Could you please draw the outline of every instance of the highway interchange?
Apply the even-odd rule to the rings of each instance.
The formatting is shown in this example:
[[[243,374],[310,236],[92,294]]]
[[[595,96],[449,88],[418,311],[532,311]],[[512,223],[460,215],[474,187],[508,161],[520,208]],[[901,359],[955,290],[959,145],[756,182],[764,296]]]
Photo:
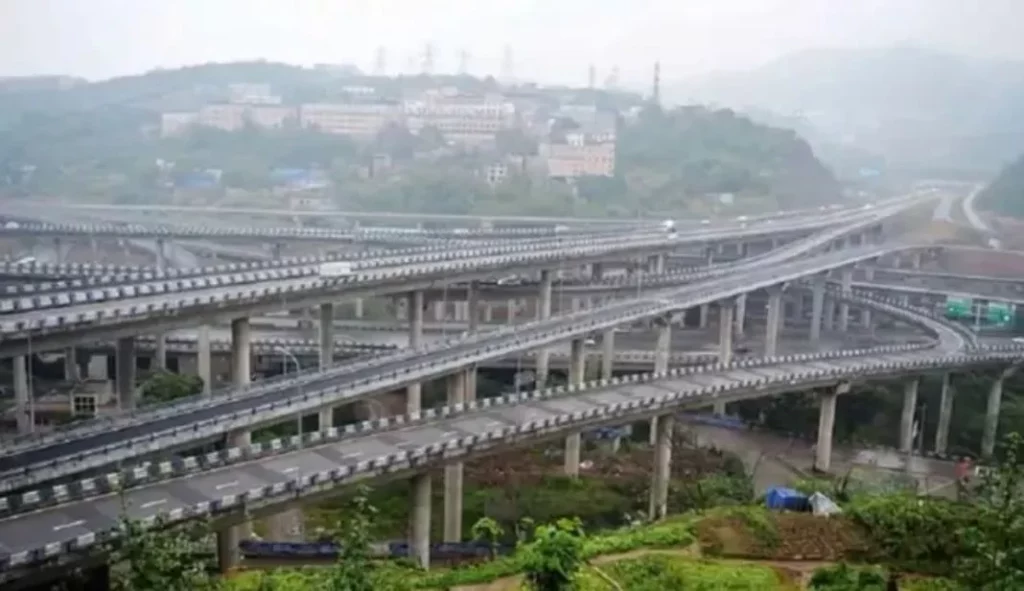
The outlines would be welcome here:
[[[467,248],[442,255],[412,254],[364,260],[353,277],[341,281],[316,278],[312,261],[262,271],[197,273],[187,280],[129,276],[102,294],[75,296],[98,288],[84,284],[41,288],[30,298],[20,294],[0,302],[0,349],[6,356],[23,354],[28,345],[43,350],[133,334],[191,328],[198,324],[311,306],[339,298],[430,289],[442,285],[626,257],[661,255],[684,246],[706,247],[720,241],[740,241],[800,233],[805,237],[750,258],[654,280],[638,295],[577,311],[370,356],[326,368],[236,387],[211,398],[196,398],[51,435],[31,438],[5,450],[0,462],[8,490],[38,482],[43,488],[16,493],[0,502],[12,515],[0,521],[0,564],[8,574],[42,560],[54,560],[96,545],[123,512],[102,476],[48,487],[45,481],[143,457],[147,453],[279,421],[460,372],[481,363],[558,345],[643,320],[666,318],[681,311],[787,285],[822,289],[824,273],[863,264],[894,253],[919,251],[928,245],[876,241],[873,233],[878,224],[929,202],[909,199],[869,210],[686,232],[674,237],[641,232],[626,237],[578,235],[517,245]],[[503,446],[544,440],[600,425],[619,424],[718,402],[920,372],[1003,366],[1020,361],[1022,348],[980,346],[971,334],[924,309],[911,309],[845,285],[825,289],[832,300],[895,317],[932,335],[933,341],[882,348],[739,359],[668,371],[662,361],[657,373],[464,403],[307,435],[305,439],[223,450],[216,457],[160,462],[135,471],[137,486],[126,490],[132,517],[181,519],[210,514],[237,523],[240,508],[266,512],[294,497],[315,497],[354,480],[421,472],[425,466],[483,454]],[[606,282],[586,290],[591,294],[610,289]]]

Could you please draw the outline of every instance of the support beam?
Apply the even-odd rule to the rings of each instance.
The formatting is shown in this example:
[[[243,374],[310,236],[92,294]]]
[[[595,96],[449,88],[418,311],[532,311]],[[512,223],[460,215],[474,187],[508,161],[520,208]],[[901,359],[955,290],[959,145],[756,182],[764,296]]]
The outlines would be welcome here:
[[[333,303],[327,302],[320,305],[319,314],[319,367],[320,371],[324,371],[332,365],[334,354],[334,307]]]
[[[14,389],[16,408],[16,417],[17,431],[19,435],[34,432],[34,412],[32,406],[32,395],[30,391],[28,376],[29,371],[27,358],[23,354],[12,358]]]
[[[819,394],[819,419],[817,443],[815,453],[815,469],[822,472],[830,472],[836,403],[839,391],[830,391]]]
[[[538,298],[537,311],[537,316],[538,320],[545,320],[550,318],[552,302],[552,273],[548,270],[542,270],[540,280],[540,290]],[[536,364],[536,386],[539,390],[545,388],[547,384],[549,373],[550,351],[546,348],[542,348],[537,351]]]
[[[907,380],[904,384],[903,403],[901,414],[899,441],[899,448],[902,453],[910,452],[913,446],[914,426],[918,394],[920,382],[920,378],[915,377]]]
[[[951,422],[951,418],[955,394],[955,389],[952,383],[951,374],[947,373],[942,377],[941,395],[938,422],[935,437],[935,447],[934,451],[938,454],[945,454],[948,446],[948,439]]]
[[[569,379],[570,386],[579,386],[584,382],[586,362],[586,351],[584,338],[577,338],[572,340],[571,345]],[[581,432],[575,432],[568,435],[565,440],[564,463],[565,474],[570,477],[578,477],[581,454]]]
[[[768,289],[769,298],[767,306],[766,334],[765,339],[765,355],[768,357],[776,356],[777,354],[779,336],[784,319],[784,314],[782,297],[783,291],[781,286],[775,286]]]
[[[463,489],[464,467],[462,462],[455,462],[444,467],[444,509],[443,542],[460,542],[462,538],[463,522]],[[466,372],[460,372],[448,376],[447,404],[451,406],[466,403]]]
[[[198,327],[197,342],[197,373],[203,383],[203,388],[202,392],[204,396],[209,396],[212,392],[211,346],[210,343],[210,326],[203,324]]]
[[[726,364],[731,363],[733,351],[733,328],[734,304],[730,301],[718,301],[719,311],[719,362]]]
[[[664,519],[667,515],[667,504],[671,471],[672,440],[675,419],[673,414],[667,414],[659,417],[653,422],[657,425],[656,442],[654,448],[654,461],[649,503],[649,518],[653,520]]]
[[[429,569],[430,560],[431,489],[431,478],[428,472],[427,474],[418,474],[412,477],[411,498],[410,540],[409,547],[411,559],[424,569]]]
[[[810,342],[815,343],[820,342],[822,324],[824,308],[825,278],[823,275],[818,275],[813,278],[812,289],[812,304],[810,334]]]
[[[422,291],[409,292],[408,298],[409,336],[409,348],[418,349],[422,346],[424,301],[424,295]],[[422,387],[420,383],[408,385],[406,389],[406,414],[420,413],[421,408]]]
[[[136,373],[135,348],[135,338],[130,336],[117,339],[116,344],[115,366],[116,376],[115,380],[119,407],[122,411],[129,411],[134,409],[136,405],[135,384]]]
[[[602,338],[601,371],[601,379],[607,380],[613,378],[615,347],[615,333],[614,329],[608,329],[603,333]]]
[[[245,317],[231,320],[231,358],[232,384],[237,387],[248,385],[251,380],[251,328],[249,318]]]

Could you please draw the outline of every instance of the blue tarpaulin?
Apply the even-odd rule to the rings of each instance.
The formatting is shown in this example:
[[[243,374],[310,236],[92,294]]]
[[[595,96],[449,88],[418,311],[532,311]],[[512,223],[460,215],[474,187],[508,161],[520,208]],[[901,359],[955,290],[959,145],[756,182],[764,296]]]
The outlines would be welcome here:
[[[807,511],[809,502],[808,496],[792,489],[781,487],[773,487],[766,492],[765,497],[765,504],[769,509],[796,511]]]

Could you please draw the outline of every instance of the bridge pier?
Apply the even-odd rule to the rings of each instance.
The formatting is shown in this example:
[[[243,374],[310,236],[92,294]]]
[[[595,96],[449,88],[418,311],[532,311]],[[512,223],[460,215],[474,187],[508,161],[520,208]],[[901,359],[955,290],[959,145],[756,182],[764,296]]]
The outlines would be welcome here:
[[[166,335],[162,332],[154,334],[155,342],[155,348],[153,360],[153,369],[161,371],[167,371],[167,348]]]
[[[574,338],[571,343],[569,378],[569,387],[577,387],[584,383],[586,364],[586,350],[584,338]],[[566,437],[564,455],[564,470],[566,475],[573,478],[578,477],[579,473],[581,450],[581,433],[577,431],[570,434]]]
[[[79,378],[79,367],[77,361],[76,349],[73,347],[66,347],[64,354],[64,379],[67,381],[77,381]]]
[[[899,448],[901,452],[910,452],[913,446],[914,426],[918,394],[920,382],[920,378],[915,377],[908,380],[904,383],[903,404],[901,415],[899,442]]]
[[[988,460],[993,456],[996,442],[1001,401],[1005,379],[1013,375],[1020,367],[1015,365],[1001,372],[998,378],[992,383],[987,400],[986,411],[981,447],[981,457]]]
[[[725,364],[732,363],[733,345],[734,303],[730,301],[718,301],[719,311],[719,362]]]
[[[849,303],[845,301],[839,302],[839,323],[838,330],[844,333],[848,331],[850,311]],[[842,269],[841,276],[841,291],[843,295],[850,295],[852,292],[852,269]]]
[[[232,384],[237,387],[248,385],[251,380],[251,326],[248,316],[231,320],[231,358]]]
[[[606,380],[613,378],[615,347],[615,329],[608,329],[602,334],[601,375],[601,379]]]
[[[707,328],[709,323],[710,309],[710,304],[702,304],[699,309],[699,328],[703,329]]]
[[[330,368],[333,362],[335,351],[334,326],[334,304],[330,302],[320,304],[319,315],[319,371],[325,371]],[[323,431],[333,426],[333,407],[319,409],[318,416],[318,430]]]
[[[540,279],[540,290],[538,298],[537,311],[537,320],[545,320],[549,319],[551,315],[552,297],[552,276],[551,271],[542,269]],[[550,352],[548,348],[542,348],[537,351],[535,372],[536,378],[536,387],[539,389],[546,387],[549,374],[549,360]],[[510,310],[510,319],[513,313]]]
[[[409,546],[410,558],[425,569],[429,568],[430,558],[431,493],[431,477],[429,473],[412,476],[411,497],[411,509]]]
[[[117,338],[116,345],[116,355],[115,365],[116,375],[115,380],[119,406],[120,410],[125,411],[133,410],[136,405],[135,382],[135,371],[136,367],[135,354],[135,340],[133,336]]]
[[[209,325],[203,324],[198,327],[197,342],[197,373],[203,383],[203,388],[202,392],[204,396],[210,396],[212,392],[211,348],[210,341],[210,329]]]
[[[466,302],[468,327],[470,332],[476,332],[478,329],[480,314],[479,281],[471,281],[468,286],[467,291],[467,300]]]
[[[668,372],[671,353],[671,341],[672,329],[669,316],[655,321],[655,323],[658,328],[655,355],[654,373],[664,374]],[[649,422],[649,444],[655,447],[658,425],[658,416],[653,416]]]
[[[823,322],[823,329],[826,331],[832,331],[834,327],[834,323],[836,316],[837,303],[834,297],[826,296],[824,301]]]
[[[817,275],[813,278],[812,289],[812,304],[810,334],[810,342],[815,343],[820,342],[823,315],[824,301],[825,279],[825,275]]]
[[[871,309],[865,307],[861,309],[861,316],[862,328],[871,329],[872,325],[872,313]],[[874,281],[875,270],[874,267],[868,267],[864,269],[865,275],[865,281],[870,282]]]
[[[464,464],[460,461],[444,466],[444,513],[443,542],[461,542],[462,536]],[[466,403],[466,372],[462,371],[448,376],[447,383],[447,405],[452,406]]]
[[[424,295],[422,291],[409,292],[408,298],[409,334],[409,348],[418,349],[422,346],[424,301]],[[417,383],[408,385],[406,389],[407,400],[406,407],[408,414],[420,412],[422,404],[421,402],[422,390],[421,384]]]
[[[31,401],[32,395],[30,391],[28,378],[29,366],[28,358],[22,354],[12,359],[14,388],[16,407],[16,419],[18,435],[34,432],[34,414]]]
[[[768,289],[769,297],[767,307],[766,332],[765,341],[765,356],[770,357],[777,355],[778,341],[780,331],[784,323],[784,314],[782,297],[783,291],[783,286],[773,286]]]
[[[239,566],[241,556],[240,554],[239,543],[243,540],[240,536],[241,532],[238,526],[224,528],[216,533],[216,540],[219,571],[224,574],[230,573]]]
[[[744,330],[746,311],[747,294],[741,294],[735,298],[735,334],[741,338],[744,334]]]
[[[361,298],[356,298],[352,301],[353,309],[353,316],[357,319],[362,319],[364,315],[364,299],[360,297]]]
[[[671,478],[671,463],[672,441],[675,419],[673,414],[669,413],[652,420],[652,425],[656,425],[656,431],[654,451],[654,458],[648,516],[651,521],[665,518],[667,514],[667,505],[669,485]]]
[[[159,271],[166,271],[167,265],[166,240],[159,238],[156,241],[155,255],[156,253],[156,266]]]
[[[955,396],[955,388],[952,383],[951,373],[945,373],[942,378],[941,395],[938,421],[935,439],[935,453],[940,454],[945,454],[947,450],[949,433],[954,400]]]
[[[835,391],[824,392],[819,395],[819,420],[817,442],[815,453],[814,469],[823,472],[828,472],[831,467],[832,448],[836,403],[840,391],[838,387]]]

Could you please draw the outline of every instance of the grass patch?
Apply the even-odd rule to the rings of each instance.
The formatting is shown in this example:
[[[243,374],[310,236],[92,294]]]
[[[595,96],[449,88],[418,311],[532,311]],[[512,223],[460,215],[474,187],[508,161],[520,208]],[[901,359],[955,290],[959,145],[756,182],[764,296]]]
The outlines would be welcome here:
[[[696,525],[697,536],[703,551],[709,555],[728,557],[775,560],[834,561],[859,558],[867,553],[869,546],[862,529],[852,521],[841,516],[821,517],[803,513],[776,512],[755,506],[712,511]]]
[[[639,558],[623,560],[600,566],[601,570],[622,588],[631,591],[664,591],[674,589],[685,589],[689,591],[763,591],[789,589],[796,589],[793,582],[771,568],[757,565],[719,564],[713,562],[681,558],[663,555],[650,555]],[[578,578],[579,591],[614,591],[614,587],[591,569],[585,569]]]

